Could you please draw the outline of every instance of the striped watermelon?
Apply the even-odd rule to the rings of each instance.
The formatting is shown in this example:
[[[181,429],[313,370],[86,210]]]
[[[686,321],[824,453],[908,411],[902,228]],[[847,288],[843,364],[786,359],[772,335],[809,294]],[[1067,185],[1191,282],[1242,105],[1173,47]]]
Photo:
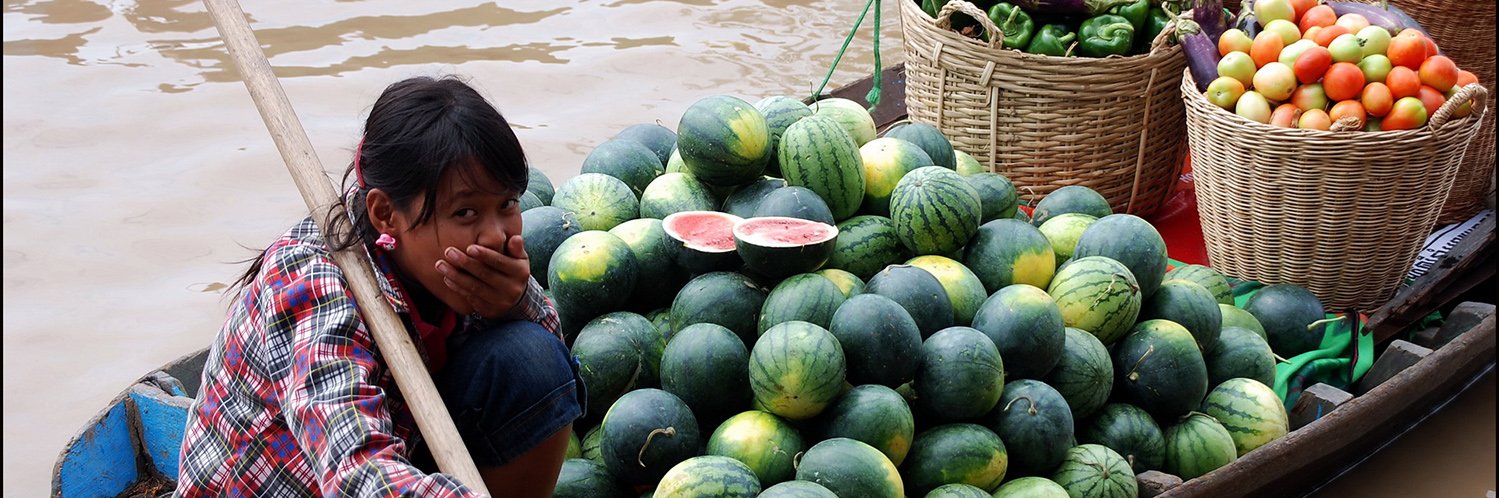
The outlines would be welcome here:
[[[674,213],[688,211],[708,211],[715,210],[719,204],[707,187],[687,173],[666,173],[654,179],[642,192],[640,204],[640,217],[662,219]]]
[[[905,140],[918,146],[931,160],[930,164],[936,165],[952,170],[956,170],[956,161],[955,150],[949,139],[935,126],[927,123],[911,122],[904,122],[895,125],[886,130],[882,136]]]
[[[1142,306],[1139,319],[1143,320],[1154,319],[1163,319],[1175,322],[1185,327],[1193,335],[1201,352],[1211,352],[1217,347],[1221,330],[1222,317],[1218,304],[1210,291],[1194,282],[1183,280],[1166,280],[1158,289]]]
[[[1135,474],[1128,463],[1115,451],[1105,446],[1094,444],[1085,444],[1069,449],[1063,463],[1050,478],[1066,489],[1070,497],[1081,498],[1135,498],[1138,490]]]
[[[767,296],[766,290],[744,275],[730,272],[713,272],[695,277],[678,292],[671,308],[671,322],[676,331],[697,323],[712,323],[723,326],[734,332],[748,346],[755,344],[759,312]]]
[[[864,293],[865,283],[859,277],[847,271],[834,268],[828,268],[815,272],[826,278],[835,284],[843,293],[846,299]]]
[[[545,204],[532,192],[526,190],[518,200],[519,210],[523,213],[532,209],[545,206]]]
[[[581,450],[582,458],[602,464],[603,463],[601,443],[602,439],[602,425],[596,425],[586,432],[581,442]]]
[[[1149,320],[1140,323],[1116,346],[1114,356],[1115,378],[1122,398],[1161,418],[1176,417],[1196,408],[1208,391],[1206,367],[1202,355],[1190,333],[1181,325],[1165,320]]]
[[[1288,418],[1283,402],[1270,387],[1255,380],[1244,378],[1235,378],[1224,382],[1213,389],[1203,402],[1203,411],[1218,421],[1228,432],[1232,439],[1238,456],[1241,456],[1289,433]]]
[[[922,347],[922,360],[915,378],[916,403],[926,420],[939,421],[958,421],[977,418],[993,409],[1005,391],[1004,365],[999,352],[990,339],[980,331],[965,327],[953,327],[938,332],[926,340]]]
[[[948,257],[936,255],[925,255],[908,260],[905,264],[923,269],[937,278],[945,290],[953,308],[955,325],[968,326],[973,322],[974,317],[987,299],[988,295],[982,283],[974,273],[960,263]]]
[[[622,395],[638,388],[655,386],[658,382],[665,342],[651,323],[642,316],[628,312],[614,312],[596,318],[583,327],[571,349],[579,363],[579,375],[587,386],[587,402],[590,418],[597,419]]]
[[[975,317],[973,326],[987,335],[995,344],[1005,361],[1006,375],[1011,380],[1019,378],[1040,378],[1053,369],[1062,356],[1066,339],[1062,317],[1056,303],[1045,291],[1029,285],[1017,284],[1000,289],[986,300]]]
[[[748,368],[748,350],[734,333],[721,326],[709,323],[699,323],[684,328],[666,345],[661,361],[660,369],[661,385],[663,389],[679,397],[691,408],[704,428],[748,407],[751,395],[747,380]]]
[[[962,175],[966,176],[984,172],[990,172],[989,168],[981,163],[971,155],[961,150],[955,150],[955,154],[956,170]]]
[[[923,496],[940,486],[954,483],[967,484],[989,492],[999,487],[1009,468],[1010,462],[1005,443],[990,429],[976,424],[962,423],[938,426],[917,436],[907,461],[902,468],[907,494],[914,496]]]
[[[922,340],[917,324],[899,303],[879,294],[861,294],[849,298],[832,316],[830,331],[838,340],[844,351],[847,363],[847,380],[855,385],[876,384],[894,388],[913,380],[920,363]]]
[[[1222,274],[1206,266],[1193,264],[1189,264],[1175,268],[1165,274],[1164,279],[1169,280],[1177,279],[1195,282],[1211,292],[1217,302],[1224,305],[1234,306],[1234,298],[1229,282]]]
[[[1074,421],[1066,400],[1053,388],[1039,381],[1023,379],[1010,382],[1004,388],[1004,394],[994,411],[987,416],[987,423],[1005,442],[1012,459],[1010,468],[1021,475],[1034,475],[1049,472],[1063,462],[1068,449],[1074,446]]]
[[[668,470],[653,493],[654,498],[693,498],[710,496],[725,498],[755,498],[761,493],[761,485],[754,472],[744,464],[732,458],[710,455],[705,455],[687,459]]]
[[[706,454],[733,458],[747,465],[758,478],[762,485],[771,485],[794,478],[794,459],[807,447],[798,431],[781,418],[769,413],[751,410],[735,415],[719,425],[708,440]]]
[[[1109,351],[1097,338],[1085,331],[1074,328],[1065,328],[1066,341],[1061,357],[1055,367],[1041,379],[1056,389],[1068,402],[1075,420],[1082,420],[1100,408],[1106,403],[1114,383],[1114,371]]]
[[[982,489],[971,485],[956,483],[954,484],[948,484],[937,487],[927,494],[925,498],[991,498],[990,494]]]
[[[522,213],[522,235],[531,273],[543,285],[547,285],[548,266],[552,255],[565,239],[582,232],[580,224],[572,213],[553,206],[542,206]]]
[[[1267,385],[1274,385],[1276,373],[1276,361],[1267,342],[1252,331],[1241,327],[1230,326],[1222,329],[1218,347],[1204,356],[1210,386],[1217,386],[1227,380],[1240,377],[1253,379]]]
[[[722,211],[742,218],[754,217],[759,205],[768,195],[776,190],[787,186],[785,180],[780,178],[763,178],[737,190],[726,198],[722,205]]]
[[[1238,457],[1235,443],[1230,433],[1212,416],[1198,412],[1192,412],[1176,424],[1167,428],[1164,433],[1165,443],[1165,471],[1178,476],[1185,480],[1193,479],[1233,462]]]
[[[818,415],[841,394],[846,375],[844,355],[837,339],[823,328],[807,322],[793,321],[776,325],[765,332],[754,345],[750,355],[750,382],[756,403],[770,412],[792,420],[804,420]]]
[[[571,458],[563,461],[552,496],[556,498],[624,498],[631,497],[609,473],[601,463],[583,459]]]
[[[595,147],[585,159],[581,167],[581,173],[598,173],[608,175],[619,179],[629,186],[637,199],[646,187],[658,176],[664,172],[664,165],[654,151],[637,141],[616,139],[607,141]]]
[[[1009,481],[996,490],[992,496],[996,498],[1068,498],[1069,494],[1065,488],[1049,479],[1034,476],[1020,478]]]
[[[528,167],[528,180],[527,191],[533,193],[541,200],[544,205],[550,205],[555,194],[555,188],[550,179],[540,169],[533,167]]]
[[[1037,228],[1018,220],[1003,219],[987,222],[980,227],[965,250],[963,261],[983,282],[987,291],[992,293],[1012,284],[1025,284],[1045,289],[1052,281],[1057,268],[1055,256],[1049,241]]]
[[[1220,312],[1223,318],[1222,329],[1236,326],[1250,330],[1263,339],[1267,339],[1267,334],[1265,329],[1254,315],[1243,309],[1228,305],[1219,304]]]
[[[834,250],[825,267],[845,270],[866,281],[888,265],[897,264],[910,258],[909,250],[902,244],[896,234],[893,221],[885,217],[869,215],[852,217],[838,224],[839,233]]]
[[[813,110],[814,116],[833,120],[855,141],[857,147],[871,141],[876,138],[876,128],[873,118],[863,106],[851,100],[843,98],[827,98],[813,103],[809,107]]]
[[[904,176],[917,168],[933,165],[932,159],[916,144],[896,138],[884,137],[868,142],[859,148],[865,182],[865,193],[860,211],[863,213],[884,216],[890,216],[889,204],[890,196],[895,187]]]
[[[1039,229],[1048,240],[1055,254],[1058,266],[1072,258],[1079,236],[1098,219],[1090,215],[1078,213],[1066,213],[1055,217],[1040,225]]]
[[[1075,258],[1098,256],[1108,257],[1125,265],[1137,281],[1142,299],[1149,299],[1163,281],[1167,261],[1165,243],[1157,230],[1144,219],[1128,214],[1115,214],[1102,217],[1089,226],[1079,238],[1073,254]]]
[[[831,225],[836,224],[833,215],[827,203],[813,191],[804,187],[796,186],[789,186],[772,190],[763,197],[754,212],[754,217],[791,217],[820,222]]]
[[[676,148],[676,133],[662,125],[655,123],[639,123],[626,128],[616,135],[614,139],[631,140],[641,143],[654,152],[663,166],[668,161],[671,154]]]
[[[1034,213],[1031,221],[1034,225],[1039,226],[1055,216],[1066,213],[1078,213],[1087,214],[1097,218],[1102,218],[1113,214],[1108,201],[1096,191],[1084,186],[1074,185],[1060,188],[1048,194],[1036,204]]]
[[[1122,403],[1111,403],[1100,409],[1096,416],[1080,427],[1079,440],[1084,443],[1097,443],[1114,450],[1125,459],[1136,473],[1164,468],[1165,439],[1161,428],[1148,413],[1136,406]]]
[[[846,438],[832,438],[816,444],[803,455],[797,467],[797,479],[817,483],[841,497],[880,498],[904,497],[902,477],[893,463],[876,449],[862,442]]]
[[[813,482],[795,480],[797,481],[788,481],[769,487],[761,493],[760,498],[839,498],[836,494],[824,487]]]
[[[681,156],[679,149],[674,149],[671,155],[665,165],[665,173],[686,173],[690,174],[690,172]]]
[[[1047,291],[1056,301],[1066,326],[1085,330],[1095,335],[1106,346],[1111,346],[1126,334],[1137,319],[1142,304],[1138,285],[1132,273],[1122,264],[1109,258],[1095,256],[1077,259],[1060,268]]]
[[[771,291],[761,309],[758,324],[758,333],[762,334],[772,326],[789,321],[804,321],[826,328],[831,325],[835,313],[846,300],[842,291],[830,280],[814,273],[805,273],[786,278]]]
[[[671,240],[665,233],[662,222],[656,219],[642,218],[625,222],[610,229],[609,233],[618,237],[630,248],[636,259],[638,272],[635,287],[628,304],[631,309],[642,310],[668,306],[673,296],[688,279],[689,275],[675,263],[675,255]]]
[[[576,216],[584,230],[607,230],[621,223],[638,217],[639,207],[637,196],[626,183],[614,177],[598,173],[583,173],[565,182],[558,188],[551,205],[573,213]]]
[[[1018,208],[1018,194],[1012,182],[1007,178],[996,173],[984,172],[976,172],[963,177],[974,187],[981,200],[982,208],[981,223],[987,223],[992,220],[1013,218]]]
[[[865,190],[859,147],[835,121],[813,115],[793,123],[782,136],[777,153],[781,172],[789,185],[807,187],[826,202],[836,220],[842,220],[854,215],[862,202]]]
[[[603,312],[619,309],[635,286],[638,275],[637,261],[629,246],[618,237],[605,231],[585,231],[568,238],[559,245],[548,265],[548,287],[555,299],[559,313],[585,321]]]
[[[773,155],[777,152],[781,136],[790,125],[803,118],[812,115],[812,110],[798,99],[786,96],[773,96],[762,99],[754,104],[757,110],[765,117],[771,137],[770,147]],[[774,159],[766,167],[779,169]]]
[[[854,387],[840,397],[821,417],[821,438],[848,438],[866,443],[880,451],[896,465],[900,466],[911,449],[915,433],[914,416],[903,397],[892,389],[881,385],[870,384]]]
[[[749,183],[760,177],[771,154],[771,135],[764,116],[750,104],[733,96],[709,96],[696,102],[683,113],[677,128],[678,135],[677,146],[686,168],[692,175],[704,183],[716,186],[734,186]]]
[[[627,484],[638,485],[656,482],[675,465],[698,454],[701,442],[698,427],[691,411],[679,398],[665,391],[650,388],[631,391],[623,396],[608,409],[602,423],[601,449],[602,457],[609,473]]]
[[[976,190],[954,171],[937,166],[927,166],[910,172],[896,184],[890,198],[890,211],[897,235],[905,246],[917,255],[949,254],[963,247],[978,231],[982,215],[981,201]]]
[[[887,297],[900,304],[911,316],[915,321],[924,338],[940,330],[952,326],[954,319],[951,303],[941,282],[925,270],[907,265],[891,265],[870,278],[866,285],[866,292]]]

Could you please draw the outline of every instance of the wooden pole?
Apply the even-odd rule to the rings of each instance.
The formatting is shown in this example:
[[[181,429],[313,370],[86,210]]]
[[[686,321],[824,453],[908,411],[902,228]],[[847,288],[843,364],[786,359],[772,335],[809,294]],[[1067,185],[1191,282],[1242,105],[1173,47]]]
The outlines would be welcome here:
[[[427,441],[438,467],[472,489],[487,494],[484,484],[403,323],[385,299],[362,247],[358,246],[334,253],[333,257],[347,279],[363,317]],[[237,0],[203,0],[207,7],[287,167],[322,233],[330,234],[329,209],[340,200],[337,192],[322,166],[282,87],[276,77]]]

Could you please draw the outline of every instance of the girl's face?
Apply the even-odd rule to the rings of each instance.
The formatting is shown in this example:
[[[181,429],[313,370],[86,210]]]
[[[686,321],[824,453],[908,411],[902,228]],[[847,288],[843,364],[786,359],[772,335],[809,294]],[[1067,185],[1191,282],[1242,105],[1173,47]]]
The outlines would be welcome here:
[[[507,240],[521,234],[522,226],[519,204],[520,192],[512,192],[476,165],[460,169],[450,170],[440,179],[431,218],[419,224],[415,224],[425,204],[424,196],[418,197],[408,209],[400,209],[391,203],[388,196],[378,190],[370,192],[370,218],[378,231],[392,235],[399,243],[389,253],[402,274],[459,314],[475,313],[471,301],[444,283],[444,277],[437,269],[437,261],[449,260],[444,253],[451,250],[465,252],[472,245],[484,246],[507,256]]]

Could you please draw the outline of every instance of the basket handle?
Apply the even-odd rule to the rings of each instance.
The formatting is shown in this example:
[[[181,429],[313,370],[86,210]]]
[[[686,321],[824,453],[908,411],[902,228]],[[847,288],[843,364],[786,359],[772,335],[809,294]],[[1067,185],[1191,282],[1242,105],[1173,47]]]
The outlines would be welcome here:
[[[1171,37],[1175,35],[1177,30],[1177,21],[1174,17],[1152,41],[1149,52],[1150,55],[1154,55],[1169,46],[1168,41]]]
[[[946,31],[951,29],[951,16],[956,12],[960,11],[976,19],[986,32],[990,35],[988,45],[990,49],[997,49],[1002,46],[1004,35],[983,10],[966,0],[949,0],[939,12],[935,23],[937,28]]]
[[[1428,121],[1433,130],[1442,128],[1450,119],[1458,107],[1472,101],[1474,115],[1482,115],[1487,105],[1487,90],[1478,83],[1472,83],[1462,88],[1442,105]]]

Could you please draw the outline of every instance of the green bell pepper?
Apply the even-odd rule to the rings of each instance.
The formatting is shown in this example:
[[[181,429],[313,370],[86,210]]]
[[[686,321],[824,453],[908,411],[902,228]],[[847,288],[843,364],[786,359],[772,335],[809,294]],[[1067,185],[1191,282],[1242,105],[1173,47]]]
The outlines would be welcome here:
[[[1134,35],[1134,29],[1127,19],[1117,15],[1105,14],[1088,19],[1082,23],[1079,33],[1080,38],[1078,50],[1082,55],[1090,57],[1106,57],[1110,55],[1124,55],[1128,53],[1132,46]]]
[[[988,15],[1004,35],[1003,47],[1020,50],[1025,48],[1029,43],[1035,30],[1034,23],[1029,14],[1019,7],[1007,2],[1001,2],[996,4],[988,11]]]
[[[1165,28],[1172,20],[1172,15],[1159,7],[1153,7],[1147,20],[1144,28],[1137,31],[1135,36],[1134,51],[1141,54],[1149,52],[1153,41]]]
[[[1149,0],[1137,0],[1127,4],[1114,7],[1108,10],[1107,13],[1117,15],[1126,18],[1134,29],[1138,31],[1144,29],[1152,8]]]
[[[1077,35],[1064,25],[1058,24],[1049,24],[1044,26],[1034,34],[1033,38],[1025,50],[1029,53],[1056,56],[1068,56]]]

